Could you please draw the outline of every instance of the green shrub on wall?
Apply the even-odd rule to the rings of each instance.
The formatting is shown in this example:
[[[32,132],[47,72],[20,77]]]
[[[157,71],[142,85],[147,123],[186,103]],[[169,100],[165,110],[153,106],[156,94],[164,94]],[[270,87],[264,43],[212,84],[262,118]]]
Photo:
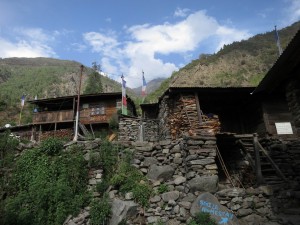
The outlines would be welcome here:
[[[95,199],[91,204],[91,208],[90,213],[91,217],[90,222],[91,225],[100,225],[107,224],[111,214],[111,208],[108,195],[104,195],[101,199]]]
[[[194,217],[188,224],[189,225],[217,225],[217,222],[212,218],[211,218],[210,214],[202,212],[198,212],[200,213],[197,213]]]
[[[76,215],[80,208],[84,207],[89,202],[89,196],[86,187],[88,176],[88,172],[86,168],[86,164],[81,151],[61,152],[56,141],[50,141],[43,145],[42,149],[33,149],[25,151],[18,159],[15,166],[12,179],[9,184],[12,188],[12,192],[4,201],[3,219],[2,224],[7,225],[27,224],[34,225],[38,225],[42,224],[47,225],[62,224],[69,214]],[[54,146],[54,148],[48,149],[44,146]],[[49,152],[52,156],[50,157],[47,155]]]
[[[50,137],[42,142],[39,148],[40,150],[48,155],[53,155],[58,154],[61,150],[62,152],[63,147],[63,143],[61,139],[56,138],[52,137]]]

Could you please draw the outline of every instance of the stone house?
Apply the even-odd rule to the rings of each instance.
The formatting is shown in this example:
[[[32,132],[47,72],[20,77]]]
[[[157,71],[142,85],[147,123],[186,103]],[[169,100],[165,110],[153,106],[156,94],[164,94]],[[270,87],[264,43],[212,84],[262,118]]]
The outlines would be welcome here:
[[[298,32],[286,49],[258,86],[259,87],[211,87],[203,86],[203,82],[190,81],[184,77],[177,78],[187,80],[175,80],[168,89],[159,99],[158,103],[142,104],[142,118],[120,118],[120,140],[132,141],[136,150],[136,166],[151,179],[158,180],[160,175],[152,171],[167,171],[173,168],[173,174],[162,178],[164,182],[169,183],[184,198],[176,200],[180,206],[182,200],[186,200],[188,195],[195,196],[206,191],[215,193],[221,203],[249,224],[266,224],[270,219],[272,224],[298,224],[300,220],[299,216],[300,212],[299,205],[300,165],[299,167],[300,153],[299,127],[300,115],[299,98],[300,32]],[[247,195],[254,190],[260,192],[254,187],[262,187],[265,192],[259,196],[266,198],[262,208],[249,208]],[[235,192],[237,186],[248,193],[245,197],[237,196],[230,202],[228,195],[220,196],[226,189]],[[152,221],[155,216],[155,203],[153,202],[152,212],[148,213],[148,221]],[[273,217],[275,213],[284,214],[280,219]],[[171,214],[168,218],[174,218]],[[235,202],[238,198],[240,203]]]

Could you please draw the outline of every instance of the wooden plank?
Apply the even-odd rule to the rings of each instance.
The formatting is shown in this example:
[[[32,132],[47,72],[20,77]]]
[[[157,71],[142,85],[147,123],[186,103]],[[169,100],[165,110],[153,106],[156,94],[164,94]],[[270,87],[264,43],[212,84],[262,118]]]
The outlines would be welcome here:
[[[197,92],[195,92],[195,97],[196,103],[197,113],[200,126],[202,123],[202,116],[201,113],[202,115],[200,107],[199,97]]]
[[[264,103],[262,104],[263,118],[267,133],[272,134],[271,130],[270,129],[268,115],[265,104]]]
[[[255,154],[254,153],[255,157],[255,162],[256,176],[257,184],[258,186],[264,183],[264,180],[262,175],[260,158],[259,150],[258,139],[257,134],[254,134],[253,138],[253,142]]]
[[[284,175],[276,164],[272,159],[268,153],[262,146],[259,142],[257,144],[258,146],[262,151],[270,162],[275,170],[276,170],[276,172],[284,181],[288,181]]]

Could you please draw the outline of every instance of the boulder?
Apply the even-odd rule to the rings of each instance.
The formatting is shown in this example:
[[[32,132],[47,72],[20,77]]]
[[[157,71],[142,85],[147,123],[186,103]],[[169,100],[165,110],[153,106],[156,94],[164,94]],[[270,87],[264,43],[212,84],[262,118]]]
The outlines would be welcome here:
[[[208,176],[196,177],[189,181],[188,183],[190,187],[190,191],[194,192],[197,191],[208,191],[213,193],[217,191],[218,189],[218,176],[214,175],[215,176]]]
[[[174,181],[174,184],[177,185],[181,184],[185,182],[186,182],[186,178],[182,176],[177,177]]]
[[[156,158],[152,157],[145,157],[144,159],[143,166],[149,167],[150,166],[154,164],[157,164],[158,162]]]
[[[236,217],[229,209],[224,206],[222,206],[219,202],[217,198],[208,192],[205,192],[197,197],[195,201],[192,204],[190,211],[191,215],[194,216],[199,212],[202,212],[209,213],[212,219],[213,218],[217,223],[217,224],[236,225],[245,225],[245,223],[241,221],[239,221]]]
[[[164,202],[170,202],[168,201],[172,200],[176,201],[179,197],[179,191],[172,191],[164,193],[161,195],[161,196]]]
[[[160,179],[165,181],[171,179],[175,171],[173,167],[169,165],[163,166],[159,166],[155,164],[153,165],[151,165],[148,172],[147,177],[152,180],[160,180]]]
[[[117,225],[124,219],[131,217],[136,216],[138,212],[138,206],[135,202],[131,201],[123,201],[119,199],[114,199],[112,203],[112,213],[111,218],[109,222],[109,225]]]
[[[224,189],[216,193],[217,196],[224,197],[242,197],[246,195],[244,194],[246,194],[244,189],[238,188],[230,188],[228,189]]]

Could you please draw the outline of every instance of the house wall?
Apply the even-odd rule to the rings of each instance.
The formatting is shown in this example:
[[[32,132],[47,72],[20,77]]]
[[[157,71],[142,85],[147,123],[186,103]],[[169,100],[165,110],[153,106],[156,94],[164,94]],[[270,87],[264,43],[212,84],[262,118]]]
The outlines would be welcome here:
[[[49,111],[37,112],[33,114],[33,122],[34,124],[39,123],[49,123],[53,122],[53,123],[57,122],[72,121],[74,118],[74,114],[73,110],[61,110],[59,111]]]
[[[116,114],[118,109],[116,108],[117,102],[114,98],[110,100],[94,102],[84,103],[81,105],[80,116],[80,122],[84,124],[97,123],[108,123],[110,118],[115,114]]]
[[[295,128],[298,135],[300,134],[300,84],[299,80],[293,79],[287,84],[286,89],[286,97],[288,102],[288,106],[292,114],[295,124]]]
[[[121,116],[120,118],[119,127],[118,140],[121,141],[158,141],[158,121],[155,119],[145,119],[134,117]]]
[[[278,97],[266,100],[262,103],[263,113],[264,122],[266,127],[266,130],[269,135],[274,136],[281,135],[281,136],[285,135],[289,136],[297,134],[296,133],[296,131],[294,121],[292,115],[289,110],[285,99]],[[277,124],[282,123],[290,123],[291,125],[293,134],[280,134],[280,132],[276,127],[276,122]]]

